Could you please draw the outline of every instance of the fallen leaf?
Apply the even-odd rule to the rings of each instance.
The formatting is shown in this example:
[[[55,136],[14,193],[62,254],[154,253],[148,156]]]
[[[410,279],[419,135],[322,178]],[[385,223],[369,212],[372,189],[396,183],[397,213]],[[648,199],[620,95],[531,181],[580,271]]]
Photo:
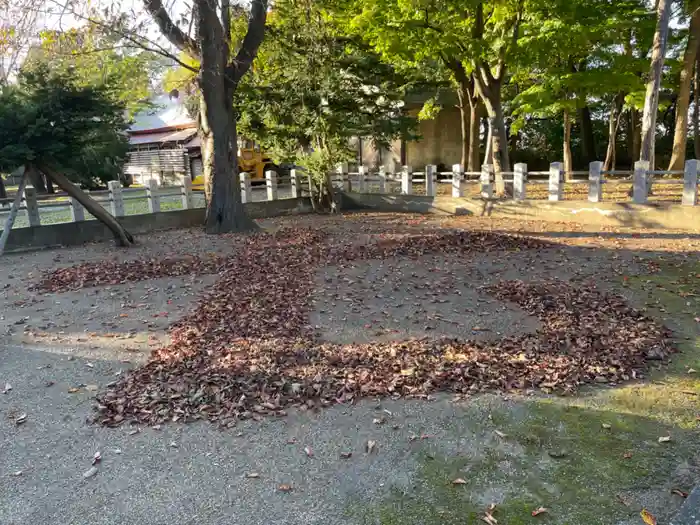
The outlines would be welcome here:
[[[667,436],[662,436],[658,438],[658,443],[666,443],[671,441],[671,436],[669,435]]]
[[[67,393],[75,393],[80,392],[80,388],[78,387],[69,387],[67,391],[69,392]]]
[[[93,384],[89,385],[88,385],[84,388],[89,391],[94,392],[98,390],[98,386]]]
[[[611,425],[606,423],[601,424],[602,428],[608,430],[606,429],[611,429]]]
[[[539,507],[531,512],[531,514],[533,517],[548,512],[548,509],[544,507]]]
[[[383,418],[374,418],[373,421],[373,423],[377,425],[381,425],[381,424],[385,423],[385,419]]]
[[[27,420],[27,414],[25,413],[23,413],[15,419],[15,421],[16,425],[20,425],[25,423]]]
[[[278,486],[278,490],[282,492],[291,492],[293,489],[292,485],[288,484],[281,484]]]
[[[100,462],[102,458],[101,455],[101,453],[99,451],[95,453],[92,460],[92,464],[93,466]]]
[[[256,472],[253,472],[246,474],[246,478],[255,479],[259,478],[260,476],[260,474]]]
[[[623,458],[628,459],[632,458],[633,454],[631,452],[627,452],[623,454]]]
[[[12,390],[12,387],[10,383],[6,383],[3,392],[3,394],[6,394]]]
[[[453,486],[454,485],[463,485],[467,483],[463,478],[457,478],[452,481]]]
[[[22,475],[23,473],[22,469],[17,471],[14,471],[12,474],[12,476],[17,477]]]
[[[489,512],[486,512],[481,518],[481,520],[490,525],[497,525],[498,523],[497,519]]]
[[[508,435],[502,432],[503,431],[495,430],[494,432],[498,437],[502,438],[506,438],[507,436]]]
[[[137,428],[130,430],[128,433],[129,436],[132,436],[136,434],[140,433],[140,429],[138,428]]]
[[[89,362],[85,363],[85,366],[89,368],[94,368],[94,364],[93,364]]]
[[[314,454],[311,448],[307,446],[308,447],[304,447],[304,451],[308,458],[309,457],[313,457],[314,455]]]
[[[366,450],[367,454],[372,454],[376,449],[376,441],[372,440],[368,440],[366,444]]]
[[[683,491],[679,489],[673,489],[671,492],[674,494],[679,496],[683,498],[687,498],[688,496],[688,492]]]
[[[344,459],[348,459],[352,457],[352,452],[341,452],[340,455],[341,458]]]
[[[645,509],[641,509],[643,510],[640,513],[642,519],[646,525],[657,525],[657,521],[655,517],[650,512]]]
[[[92,477],[96,475],[98,473],[98,469],[95,465],[83,473],[83,478],[87,479]]]
[[[689,368],[687,371],[688,374],[692,374],[696,373],[696,370],[692,368]]]

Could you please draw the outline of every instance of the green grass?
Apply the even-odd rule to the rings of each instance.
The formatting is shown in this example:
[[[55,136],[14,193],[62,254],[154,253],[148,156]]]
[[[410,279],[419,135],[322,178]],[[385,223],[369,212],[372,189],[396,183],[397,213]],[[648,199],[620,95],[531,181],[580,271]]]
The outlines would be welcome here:
[[[479,455],[439,453],[439,446],[428,454],[422,449],[411,458],[417,464],[413,488],[394,487],[376,503],[354,502],[348,509],[356,523],[388,525],[456,525],[481,524],[491,496],[498,504],[493,514],[499,524],[516,525],[538,523],[565,525],[610,525],[626,519],[642,523],[639,513],[644,505],[663,523],[672,513],[668,500],[673,472],[683,460],[700,456],[700,436],[698,430],[700,411],[700,347],[698,315],[700,308],[700,263],[663,264],[659,272],[629,278],[622,283],[633,295],[638,306],[648,308],[649,314],[664,319],[679,337],[681,351],[670,363],[652,372],[646,381],[610,389],[595,389],[572,398],[545,397],[520,399],[491,409],[487,421],[468,404],[446,433],[456,439],[468,432],[478,435]],[[542,505],[550,511],[535,518],[530,513]],[[493,440],[495,429],[505,433],[506,438]],[[670,443],[658,443],[658,437],[671,435]],[[462,477],[467,484],[453,485],[451,480]],[[699,373],[687,373],[692,368]]]

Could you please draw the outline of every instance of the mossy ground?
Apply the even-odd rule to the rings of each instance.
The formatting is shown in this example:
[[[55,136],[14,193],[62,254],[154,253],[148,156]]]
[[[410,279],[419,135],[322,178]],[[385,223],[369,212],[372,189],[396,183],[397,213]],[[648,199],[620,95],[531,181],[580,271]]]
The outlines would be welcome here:
[[[439,443],[422,445],[414,451],[417,468],[413,487],[393,487],[378,503],[354,502],[348,510],[354,521],[365,524],[398,525],[479,524],[490,503],[497,504],[493,513],[499,524],[515,525],[535,523],[578,525],[642,524],[639,511],[647,507],[663,524],[681,503],[680,498],[671,494],[671,489],[690,490],[683,483],[699,482],[700,468],[689,478],[677,477],[679,466],[700,456],[700,333],[696,319],[700,311],[700,263],[666,264],[654,273],[623,278],[621,285],[632,302],[666,323],[677,334],[680,351],[669,364],[654,370],[645,381],[606,389],[596,388],[572,398],[518,398],[492,408],[487,419],[476,417],[466,401],[463,413],[446,432],[455,440],[468,428],[473,437],[463,453],[441,449]],[[534,518],[531,512],[542,505],[549,511]],[[671,436],[671,442],[659,443],[660,436]],[[465,484],[451,483],[461,477]]]

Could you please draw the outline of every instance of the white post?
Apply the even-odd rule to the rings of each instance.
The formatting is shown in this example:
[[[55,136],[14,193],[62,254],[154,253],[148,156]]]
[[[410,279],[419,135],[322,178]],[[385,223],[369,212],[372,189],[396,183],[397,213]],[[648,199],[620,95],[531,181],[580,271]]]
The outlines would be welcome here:
[[[71,216],[71,221],[76,222],[85,221],[85,210],[81,203],[76,199],[70,196]],[[77,187],[79,185],[73,184]]]
[[[643,204],[647,202],[647,173],[649,170],[649,161],[636,161],[634,167],[633,190],[633,202],[639,204]]]
[[[380,166],[378,173],[378,193],[382,194],[386,193],[386,185],[387,175],[385,166]]]
[[[24,205],[26,210],[29,226],[40,226],[41,224],[37,199],[36,190],[33,186],[27,185],[25,189],[24,194]]]
[[[591,202],[601,202],[602,198],[602,171],[603,163],[599,161],[594,161],[589,164],[589,193],[588,200]]]
[[[563,164],[559,162],[550,163],[549,178],[549,201],[558,201],[562,200],[562,191],[563,189],[562,184]]]
[[[149,213],[155,213],[160,212],[160,198],[158,190],[159,186],[157,180],[153,179],[149,179],[145,184],[147,197],[149,208]]]
[[[427,196],[435,196],[436,192],[435,188],[436,166],[434,165],[426,165],[425,170],[425,188]]]
[[[28,177],[26,170],[22,174],[17,192],[11,206],[10,212],[5,222],[2,233],[0,236],[0,254],[1,256],[4,252],[5,247],[21,204],[25,189],[26,184]]]
[[[252,187],[251,183],[250,174],[245,172],[239,174],[241,189],[241,197],[242,203],[252,202]]]
[[[300,195],[300,182],[298,173],[296,169],[290,169],[291,195],[292,198],[298,198]]]
[[[125,215],[123,198],[121,182],[117,181],[109,181],[108,186],[110,203],[110,207],[112,215],[116,217],[122,217]]]
[[[277,185],[277,176],[276,172],[270,170],[265,172],[266,183],[267,193],[267,201],[277,200],[278,196]]]
[[[492,183],[494,171],[493,165],[483,165],[482,168],[480,177],[481,197],[487,199],[493,198],[493,183]]]
[[[463,197],[463,187],[464,169],[461,164],[454,164],[452,168],[452,197],[457,198]]]
[[[518,163],[514,165],[514,180],[513,193],[514,199],[519,201],[526,200],[527,165],[526,163]]]
[[[358,166],[358,185],[357,192],[364,193],[368,192],[367,188],[367,184],[366,177],[368,172],[368,168],[364,166]]]
[[[351,186],[349,177],[348,172],[348,168],[346,163],[342,163],[337,166],[337,172],[341,178],[341,186],[344,192],[351,192]]]
[[[189,175],[185,175],[180,177],[180,178],[182,209],[188,209],[193,207],[192,200],[192,180]]]
[[[700,163],[698,160],[687,160],[685,164],[684,183],[682,201],[682,205],[691,206],[697,205],[698,198],[697,194],[698,178],[698,166]]]
[[[407,195],[412,194],[412,168],[410,165],[402,166],[401,181],[401,193]]]

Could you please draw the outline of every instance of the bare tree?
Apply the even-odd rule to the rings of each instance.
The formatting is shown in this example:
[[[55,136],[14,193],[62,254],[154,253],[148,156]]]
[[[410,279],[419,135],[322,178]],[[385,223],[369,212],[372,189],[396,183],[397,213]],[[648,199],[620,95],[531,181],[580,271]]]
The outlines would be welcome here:
[[[0,0],[0,86],[7,85],[16,74],[31,45],[35,42],[38,36],[39,8],[40,0]]]

